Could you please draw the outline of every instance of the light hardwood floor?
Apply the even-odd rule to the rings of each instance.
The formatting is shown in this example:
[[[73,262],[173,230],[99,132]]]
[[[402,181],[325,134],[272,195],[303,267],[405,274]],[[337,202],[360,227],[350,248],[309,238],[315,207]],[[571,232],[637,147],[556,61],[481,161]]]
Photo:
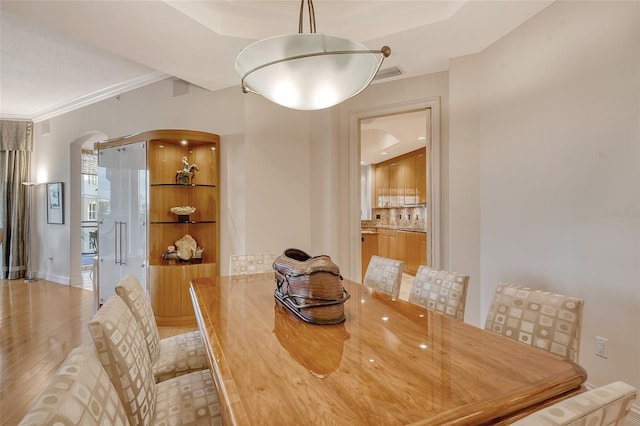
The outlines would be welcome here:
[[[69,352],[76,346],[93,344],[86,324],[94,312],[92,291],[58,284],[42,280],[26,283],[20,280],[0,280],[0,422],[2,426],[16,425],[24,416]],[[161,338],[195,330],[195,327],[159,327]]]

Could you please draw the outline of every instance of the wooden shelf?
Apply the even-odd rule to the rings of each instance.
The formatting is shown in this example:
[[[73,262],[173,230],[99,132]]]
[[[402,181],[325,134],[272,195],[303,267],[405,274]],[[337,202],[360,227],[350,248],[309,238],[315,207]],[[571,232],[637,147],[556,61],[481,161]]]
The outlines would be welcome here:
[[[185,222],[169,221],[156,221],[150,222],[150,224],[167,225],[178,225],[199,224],[214,224],[216,223],[215,219],[210,221],[189,221]]]
[[[219,141],[218,135],[201,134],[191,138],[177,134],[167,138],[152,139],[148,141],[149,197],[149,222],[153,227],[153,231],[148,233],[149,292],[156,321],[159,325],[172,326],[195,324],[195,318],[189,293],[189,284],[192,279],[200,277],[212,277],[218,275],[219,255],[219,225],[215,218],[219,217],[219,193],[218,187],[219,171],[217,150]],[[199,247],[205,248],[199,261],[175,259],[163,259],[162,255],[167,252],[167,247],[172,245],[187,234],[191,235]],[[190,164],[196,164],[198,169],[192,178],[192,182],[187,184],[176,182],[176,175],[182,167],[181,161],[184,156]],[[193,206],[196,210],[190,214],[187,221],[179,221],[171,208],[177,206]],[[180,143],[183,139],[188,141],[187,146]]]
[[[211,187],[215,188],[216,186],[217,185],[211,184],[193,184],[195,183],[189,184],[169,183],[156,183],[149,186],[154,187],[160,186],[179,187]]]

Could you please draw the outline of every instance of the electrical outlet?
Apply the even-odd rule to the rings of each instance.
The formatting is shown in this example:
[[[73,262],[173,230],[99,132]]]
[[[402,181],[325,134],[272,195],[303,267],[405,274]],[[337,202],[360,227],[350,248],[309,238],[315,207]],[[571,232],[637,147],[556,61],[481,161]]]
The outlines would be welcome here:
[[[607,345],[608,343],[608,339],[598,336],[596,336],[596,349],[595,354],[603,358],[608,358],[608,349]]]

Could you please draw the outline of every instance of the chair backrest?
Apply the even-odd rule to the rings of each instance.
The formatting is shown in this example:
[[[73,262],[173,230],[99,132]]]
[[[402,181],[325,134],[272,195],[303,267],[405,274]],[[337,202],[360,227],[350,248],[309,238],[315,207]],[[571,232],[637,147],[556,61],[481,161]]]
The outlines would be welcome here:
[[[507,283],[500,283],[497,288],[486,318],[485,329],[521,342],[562,356],[578,363],[584,299],[577,298]]]
[[[160,355],[159,332],[152,309],[151,304],[137,278],[132,274],[128,274],[115,287],[116,294],[122,298],[129,308],[137,322],[143,332],[148,349],[152,365],[156,363]]]
[[[130,310],[121,297],[115,295],[110,297],[89,322],[88,326],[101,362],[110,379],[119,395],[131,424],[136,425],[149,425],[154,416],[156,404],[156,385],[149,356],[144,337],[140,328]]]
[[[363,285],[370,288],[389,294],[394,298],[398,298],[399,294],[404,266],[404,262],[375,255],[372,256],[365,274]]]
[[[512,426],[576,426],[580,425],[599,426],[623,426],[625,418],[629,412],[637,395],[637,390],[626,383],[618,381],[574,396],[537,411],[522,419],[513,423]]]
[[[422,306],[430,310],[441,313],[462,321],[464,317],[466,302],[466,296],[469,279],[470,276],[443,270],[436,270],[421,264],[412,283],[411,291],[409,295],[408,302]]]
[[[229,267],[229,275],[243,275],[263,273],[273,271],[273,263],[278,255],[271,253],[261,253],[259,254],[238,254],[230,256]]]
[[[95,426],[129,425],[127,414],[117,392],[95,354],[93,348],[82,346],[73,349],[67,356],[59,369],[49,382],[29,411],[21,421],[19,425],[24,426],[67,424]]]

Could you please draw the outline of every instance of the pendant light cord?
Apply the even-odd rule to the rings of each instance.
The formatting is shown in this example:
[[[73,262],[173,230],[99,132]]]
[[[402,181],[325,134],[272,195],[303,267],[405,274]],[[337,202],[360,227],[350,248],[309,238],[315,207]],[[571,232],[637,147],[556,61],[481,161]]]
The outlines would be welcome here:
[[[310,33],[316,33],[316,28],[315,15],[314,6],[312,0],[307,0],[307,2],[309,13]],[[299,14],[299,26],[298,31],[300,34],[303,33],[303,22],[304,4],[305,0],[301,0],[301,4]]]

